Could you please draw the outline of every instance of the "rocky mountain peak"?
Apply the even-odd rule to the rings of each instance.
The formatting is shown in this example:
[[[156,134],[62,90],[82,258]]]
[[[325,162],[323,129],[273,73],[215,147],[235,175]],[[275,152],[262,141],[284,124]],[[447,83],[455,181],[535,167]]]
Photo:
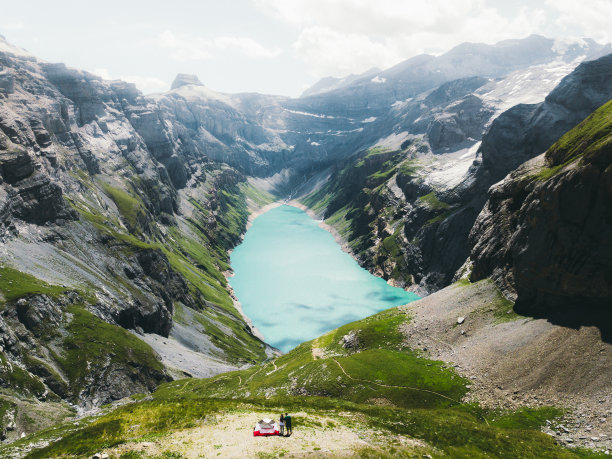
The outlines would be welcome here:
[[[175,78],[171,86],[171,90],[172,90],[188,85],[204,86],[199,79],[197,75],[191,74],[187,74],[179,73]]]

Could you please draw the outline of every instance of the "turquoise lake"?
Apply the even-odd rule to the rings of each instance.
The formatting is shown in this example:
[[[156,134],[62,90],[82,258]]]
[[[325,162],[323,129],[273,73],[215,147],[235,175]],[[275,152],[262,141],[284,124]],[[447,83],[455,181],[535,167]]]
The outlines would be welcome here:
[[[388,285],[385,280],[374,276],[359,266],[353,258],[342,250],[329,232],[319,227],[317,222],[300,209],[284,205],[275,208],[256,218],[246,233],[243,242],[231,253],[231,263],[234,273],[230,283],[245,313],[262,333],[266,341],[284,352],[289,351],[302,342],[312,339],[341,325],[363,318],[390,307],[407,303],[419,299],[417,295]]]

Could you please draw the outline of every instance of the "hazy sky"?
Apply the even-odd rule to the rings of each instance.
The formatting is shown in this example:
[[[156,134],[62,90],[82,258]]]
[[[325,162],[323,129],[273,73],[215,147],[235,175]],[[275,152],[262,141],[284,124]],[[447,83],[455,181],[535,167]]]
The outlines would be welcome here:
[[[48,61],[61,62],[111,78],[121,78],[135,83],[144,92],[166,91],[177,72],[196,73],[207,87],[224,92],[252,91],[296,96],[323,76],[344,76],[350,73],[360,73],[374,66],[386,68],[418,53],[440,53],[464,41],[492,43],[508,38],[521,38],[533,33],[554,37],[580,36],[593,38],[602,43],[612,41],[612,0],[517,0],[214,0],[189,1],[185,0],[106,0],[93,2],[85,0],[26,0],[3,2],[0,18],[0,33],[13,43]]]

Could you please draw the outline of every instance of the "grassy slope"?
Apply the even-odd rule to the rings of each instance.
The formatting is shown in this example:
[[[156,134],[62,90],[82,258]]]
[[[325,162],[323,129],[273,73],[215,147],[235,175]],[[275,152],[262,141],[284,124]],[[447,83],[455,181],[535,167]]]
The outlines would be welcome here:
[[[83,200],[73,202],[73,207],[101,233],[115,240],[118,250],[131,252],[147,249],[161,250],[167,258],[173,270],[183,276],[187,283],[190,294],[198,306],[198,321],[210,336],[218,337],[213,342],[221,352],[217,357],[233,363],[242,364],[246,362],[254,363],[265,359],[265,352],[262,343],[247,331],[242,318],[234,306],[223,273],[229,269],[228,250],[238,243],[246,225],[249,213],[247,200],[261,206],[272,198],[244,182],[219,187],[215,185],[215,170],[212,175],[199,187],[195,197],[188,199],[194,210],[182,224],[169,225],[165,234],[150,228],[148,232],[144,232],[143,203],[135,192],[131,193],[102,184],[103,192],[110,196],[116,204],[127,227],[128,233],[110,216],[102,214]],[[126,189],[132,190],[139,182],[134,180]],[[212,200],[218,204],[213,212],[210,206]],[[98,193],[94,187],[88,187],[93,194]],[[214,214],[214,226],[209,224]],[[87,183],[87,177],[80,179]],[[131,291],[130,285],[124,285]]]
[[[327,223],[335,227],[347,241],[354,252],[358,253],[370,247],[366,240],[370,235],[370,226],[375,221],[377,214],[394,213],[392,208],[372,208],[372,203],[382,203],[386,201],[382,196],[385,192],[384,183],[397,174],[409,174],[413,172],[412,161],[407,159],[403,152],[374,148],[356,155],[329,181],[320,189],[301,199],[302,203],[317,213],[324,214]]]
[[[32,432],[66,418],[70,412],[69,407],[62,402],[45,409],[37,399],[49,402],[59,402],[59,397],[48,388],[59,386],[65,395],[76,401],[98,363],[107,361],[137,372],[144,368],[162,375],[163,367],[150,347],[122,328],[102,321],[78,304],[67,307],[60,327],[44,325],[36,330],[36,339],[31,341],[27,349],[22,349],[21,364],[10,362],[4,354],[0,351],[0,406],[10,407],[17,422],[19,432]],[[12,302],[30,295],[44,295],[57,300],[68,290],[63,287],[49,284],[27,274],[8,267],[1,267],[0,272],[0,291],[3,299],[0,303],[0,309],[8,307]],[[0,430],[7,420],[3,411],[0,415]],[[87,300],[88,294],[81,292],[81,298]]]
[[[103,237],[106,256],[122,259],[142,250],[158,250],[165,254],[173,270],[181,274],[185,279],[197,310],[193,313],[199,327],[209,336],[216,347],[215,357],[240,365],[262,361],[266,356],[263,344],[249,333],[230,296],[223,272],[230,268],[227,252],[239,239],[248,218],[247,202],[252,206],[264,205],[273,198],[243,182],[218,189],[210,177],[192,201],[194,208],[190,218],[181,224],[169,224],[165,232],[157,230],[152,217],[134,188],[139,181],[127,182],[123,190],[96,180],[83,171],[77,171],[71,176],[83,185],[83,193],[67,198],[81,216],[81,224],[89,227]],[[64,397],[77,399],[98,363],[118,366],[125,373],[142,372],[158,379],[164,368],[151,348],[126,330],[100,320],[83,307],[97,303],[95,292],[107,287],[138,300],[142,294],[141,289],[119,274],[100,278],[99,284],[90,284],[77,287],[78,301],[67,300],[64,295],[75,295],[75,289],[49,284],[31,275],[4,265],[0,268],[0,311],[14,307],[13,303],[34,294],[46,295],[57,303],[71,306],[61,306],[65,316],[57,330],[44,326],[37,332],[32,346],[19,357],[6,355],[0,350],[0,403],[8,403],[16,397],[25,401],[15,408],[20,419],[29,417],[29,405],[38,406],[37,399],[58,400],[51,387]],[[120,215],[113,214],[111,209],[101,209],[98,204],[104,194],[114,200]],[[212,211],[208,202],[217,199],[214,226],[207,227]]]
[[[612,99],[598,109],[578,125],[563,136],[547,151],[546,156],[547,167],[543,168],[537,175],[539,179],[546,180],[555,175],[563,169],[579,160],[588,163],[595,157],[600,156],[603,160],[607,156],[608,160],[612,154]],[[607,155],[599,155],[603,151],[608,151]]]
[[[415,351],[405,347],[399,327],[409,322],[409,317],[394,308],[366,319],[343,326],[313,341],[304,343],[289,353],[275,360],[247,369],[203,380],[191,379],[164,384],[153,394],[152,398],[121,407],[83,427],[67,427],[70,431],[60,440],[32,453],[29,457],[52,457],[62,455],[84,456],[127,441],[136,442],[158,438],[174,431],[194,428],[202,424],[208,414],[255,410],[299,411],[332,417],[342,423],[346,413],[361,416],[362,421],[355,428],[376,428],[393,435],[413,437],[426,442],[428,452],[436,457],[573,457],[590,456],[588,452],[567,450],[558,446],[552,438],[540,432],[539,427],[560,413],[553,408],[523,409],[513,412],[488,412],[475,405],[462,404],[458,401],[467,390],[466,381],[442,363],[423,358]],[[356,337],[351,348],[342,346],[342,338],[349,334]],[[43,433],[33,440],[43,438],[51,433]],[[382,455],[379,451],[371,453],[376,457]]]
[[[36,294],[43,294],[56,297],[62,294],[66,289],[59,286],[54,286],[40,280],[35,277],[7,266],[0,266],[0,293],[3,299],[0,299],[0,308],[4,308],[5,302],[12,302],[29,295]]]
[[[383,269],[385,279],[394,279],[409,285],[415,282],[407,266],[402,248],[409,244],[404,234],[404,223],[398,210],[398,199],[388,186],[398,186],[416,180],[416,174],[419,168],[418,162],[412,159],[409,151],[395,151],[380,149],[371,149],[355,156],[320,189],[301,199],[302,203],[317,213],[324,215],[327,223],[336,228],[358,258],[371,261],[372,265]],[[428,218],[422,222],[422,227],[440,223],[452,213],[452,207],[439,199],[433,191],[420,197],[414,197],[412,205],[421,207]],[[380,228],[390,228],[389,233],[380,234]],[[413,229],[414,234],[419,229]]]
[[[162,371],[163,368],[150,347],[125,330],[120,327],[106,323],[87,311],[80,304],[66,307],[63,321],[59,328],[44,326],[37,330],[37,337],[42,341],[53,342],[62,349],[59,353],[51,351],[51,355],[67,377],[71,390],[76,396],[81,387],[80,382],[86,378],[89,373],[88,362],[96,362],[111,354],[111,361],[131,365],[133,360],[156,371]],[[68,290],[63,287],[49,284],[27,274],[8,267],[1,267],[0,272],[0,292],[5,300],[0,302],[0,308],[6,308],[8,303],[36,294],[42,294],[57,299]],[[25,395],[38,395],[45,392],[45,387],[39,378],[19,366],[9,364],[4,356],[0,353],[0,373],[2,381],[0,385],[9,388],[15,393]],[[54,373],[53,369],[42,360],[35,357],[40,348],[35,348],[23,355],[25,363],[35,365],[45,365],[49,373]],[[81,298],[87,299],[87,294],[82,294]],[[49,377],[61,378],[56,374]]]

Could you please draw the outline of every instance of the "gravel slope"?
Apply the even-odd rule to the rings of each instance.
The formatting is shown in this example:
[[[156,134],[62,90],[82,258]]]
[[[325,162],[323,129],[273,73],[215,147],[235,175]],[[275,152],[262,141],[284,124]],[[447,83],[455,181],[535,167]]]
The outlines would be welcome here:
[[[473,381],[469,398],[491,407],[506,407],[554,405],[568,408],[570,412],[561,426],[551,427],[548,432],[569,444],[577,444],[603,450],[612,448],[612,345],[601,340],[601,334],[596,327],[567,328],[555,325],[543,319],[534,319],[518,316],[501,300],[493,282],[486,280],[470,285],[455,284],[418,301],[402,307],[414,318],[403,329],[408,345],[421,349],[432,358],[443,360],[453,364],[458,371]],[[459,317],[464,317],[464,323],[458,324]]]

